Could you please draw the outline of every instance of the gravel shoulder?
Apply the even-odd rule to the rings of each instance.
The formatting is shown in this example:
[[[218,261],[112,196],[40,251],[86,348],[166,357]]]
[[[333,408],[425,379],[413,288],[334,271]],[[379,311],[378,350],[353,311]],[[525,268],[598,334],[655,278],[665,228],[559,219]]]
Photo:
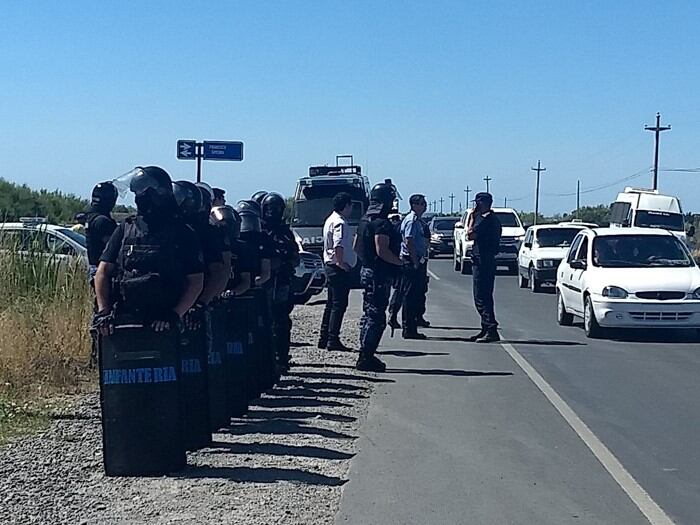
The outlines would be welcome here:
[[[100,415],[98,394],[94,392],[75,398],[67,409],[53,415],[49,428],[37,434],[12,441],[0,448],[0,523],[77,524],[156,524],[189,523],[258,524],[331,524],[337,510],[361,423],[366,414],[373,383],[382,379],[353,370],[356,354],[320,350],[315,347],[324,303],[315,297],[311,304],[295,308],[293,315],[292,354],[296,364],[277,386],[256,400],[245,417],[233,419],[230,426],[214,436],[213,446],[188,455],[188,468],[174,475],[156,478],[106,478],[102,470]],[[360,313],[357,300],[351,302],[343,329],[343,341],[356,347]]]

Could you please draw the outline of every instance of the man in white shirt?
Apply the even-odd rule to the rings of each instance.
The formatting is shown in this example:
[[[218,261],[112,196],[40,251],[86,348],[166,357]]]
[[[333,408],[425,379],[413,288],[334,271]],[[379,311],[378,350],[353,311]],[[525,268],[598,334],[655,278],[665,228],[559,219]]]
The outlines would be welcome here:
[[[325,222],[323,230],[324,247],[323,256],[327,277],[328,296],[321,324],[318,347],[330,350],[352,351],[343,345],[339,336],[344,315],[347,308],[349,293],[351,286],[351,271],[357,262],[357,257],[353,247],[353,237],[347,220],[351,214],[352,206],[352,198],[350,194],[343,192],[336,194],[333,200],[333,211]]]

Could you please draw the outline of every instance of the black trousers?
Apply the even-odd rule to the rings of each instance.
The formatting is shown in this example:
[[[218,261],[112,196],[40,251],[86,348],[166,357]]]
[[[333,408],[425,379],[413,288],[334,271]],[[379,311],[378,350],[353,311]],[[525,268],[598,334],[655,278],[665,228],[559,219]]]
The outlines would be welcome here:
[[[496,270],[496,264],[494,260],[490,262],[481,262],[472,266],[473,274],[473,293],[475,306],[481,318],[481,323],[482,331],[487,332],[496,330],[498,326],[495,316],[493,295],[495,282]]]
[[[349,294],[351,286],[351,278],[350,273],[334,265],[327,264],[325,268],[328,280],[327,285],[328,298],[325,307],[320,330],[320,341],[325,342],[336,343],[340,341],[339,337],[344,315],[347,309]]]
[[[411,333],[415,333],[417,329],[417,323],[418,319],[422,314],[421,308],[425,287],[425,273],[428,267],[422,263],[417,269],[411,264],[403,267],[402,282],[402,318],[404,331]]]

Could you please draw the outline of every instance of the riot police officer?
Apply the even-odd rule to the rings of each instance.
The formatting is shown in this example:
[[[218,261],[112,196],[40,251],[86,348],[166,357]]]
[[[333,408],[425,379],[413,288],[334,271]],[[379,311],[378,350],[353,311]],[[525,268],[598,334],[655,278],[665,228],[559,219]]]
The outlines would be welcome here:
[[[273,241],[278,262],[275,279],[272,311],[278,363],[282,369],[288,369],[290,363],[289,356],[291,326],[292,322],[290,316],[293,306],[291,291],[291,279],[299,260],[299,249],[289,225],[284,221],[284,214],[286,206],[284,198],[276,193],[268,193],[262,200],[262,211],[263,227]]]
[[[128,218],[115,230],[102,254],[95,278],[95,284],[98,312],[94,325],[103,335],[112,333],[115,308],[141,322],[150,323],[154,330],[163,331],[178,323],[188,310],[193,306],[203,289],[203,262],[199,242],[193,230],[178,219],[177,208],[170,177],[163,169],[153,166],[135,169],[128,186],[135,195],[137,215]],[[113,277],[118,285],[112,288]]]
[[[117,225],[116,221],[112,218],[111,213],[117,201],[118,192],[112,182],[101,182],[94,187],[92,191],[90,208],[85,214],[84,219],[90,277],[94,278],[100,257]]]
[[[498,254],[502,228],[500,222],[491,209],[493,199],[490,193],[480,192],[474,198],[475,205],[470,217],[467,227],[468,239],[474,241],[472,253],[473,283],[473,293],[475,306],[481,318],[481,331],[468,339],[481,343],[486,343],[500,340],[497,329],[498,325],[495,316],[493,295],[496,271],[496,255]]]
[[[365,214],[359,222],[356,241],[356,251],[363,265],[361,272],[361,283],[364,289],[363,296],[363,314],[360,324],[360,354],[356,366],[358,370],[382,372],[386,369],[385,364],[374,355],[386,326],[386,312],[393,278],[403,264],[399,257],[400,239],[387,217],[395,199],[395,188],[385,181],[374,186],[370,194],[370,204]]]

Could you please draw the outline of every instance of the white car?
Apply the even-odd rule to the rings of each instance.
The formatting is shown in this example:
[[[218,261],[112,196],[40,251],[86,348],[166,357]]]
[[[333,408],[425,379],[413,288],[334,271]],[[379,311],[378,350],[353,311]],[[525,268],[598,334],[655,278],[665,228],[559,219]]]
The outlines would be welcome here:
[[[25,253],[31,251],[53,256],[63,260],[81,259],[87,267],[87,252],[85,236],[68,228],[47,223],[45,218],[31,217],[26,218],[22,217],[19,222],[12,222],[0,223],[0,242],[3,249],[13,249],[21,253]]]
[[[520,244],[524,238],[525,232],[521,221],[516,211],[511,208],[493,208],[493,211],[500,222],[502,227],[502,233],[499,252],[496,258],[498,266],[507,266],[513,273],[517,273],[517,260]],[[467,239],[467,227],[472,209],[468,209],[462,216],[459,222],[455,223],[454,234],[454,269],[464,274],[472,274],[472,269],[471,253],[473,245],[473,241]]]
[[[579,232],[573,242],[566,257],[558,267],[556,287],[557,297],[557,320],[560,325],[572,325],[573,315],[583,317],[585,333],[589,337],[603,337],[609,328],[700,328],[700,271],[684,243],[669,231],[644,228],[614,228],[586,229]]]
[[[573,240],[577,233],[589,225],[578,222],[564,222],[557,224],[536,225],[528,228],[518,254],[518,264],[519,286],[523,288],[529,287],[534,292],[540,292],[543,284],[552,284],[556,282],[557,269],[561,261],[565,258]]]

